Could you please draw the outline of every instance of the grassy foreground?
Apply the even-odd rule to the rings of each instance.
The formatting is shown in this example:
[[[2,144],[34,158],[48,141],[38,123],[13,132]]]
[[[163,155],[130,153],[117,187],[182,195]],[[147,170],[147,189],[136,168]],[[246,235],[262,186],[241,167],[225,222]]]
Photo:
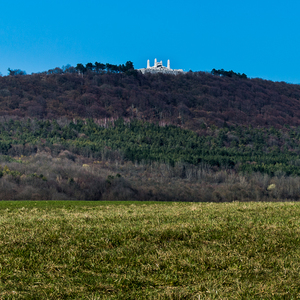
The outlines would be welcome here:
[[[0,202],[0,299],[298,299],[300,294],[300,203],[281,203],[163,203],[132,202],[128,203],[98,202]]]

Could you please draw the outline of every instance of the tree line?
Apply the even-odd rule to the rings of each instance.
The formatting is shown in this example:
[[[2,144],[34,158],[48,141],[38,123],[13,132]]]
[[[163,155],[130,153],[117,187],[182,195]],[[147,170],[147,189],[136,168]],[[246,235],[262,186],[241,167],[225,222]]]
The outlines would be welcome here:
[[[84,67],[84,65],[80,63],[75,67],[76,71],[81,72],[79,73],[84,73],[88,71],[93,71],[97,73],[103,72],[104,71],[114,73],[124,73],[130,70],[134,70],[134,66],[132,62],[130,61],[128,61],[124,64],[116,65],[108,63],[105,64],[97,62],[93,63],[87,63]]]
[[[137,120],[126,122],[121,118],[105,125],[95,123],[93,119],[83,120],[75,120],[69,123],[46,120],[29,119],[22,121],[12,120],[0,123],[0,154],[13,156],[28,155],[42,149],[47,149],[55,154],[63,150],[68,150],[75,154],[93,158],[99,160],[109,157],[121,156],[126,160],[134,162],[145,162],[149,163],[155,161],[173,166],[178,162],[183,162],[194,165],[207,165],[217,169],[231,169],[237,172],[261,172],[272,176],[281,174],[286,175],[300,175],[300,127],[294,129],[288,128],[279,129],[271,128],[257,128],[238,126],[211,129],[207,130],[205,135],[199,135],[192,131],[175,126],[162,126]]]
[[[90,62],[84,65],[82,63],[78,63],[75,68],[69,64],[66,65],[61,68],[57,67],[53,69],[49,69],[48,71],[44,72],[41,73],[44,74],[48,74],[46,75],[55,74],[75,73],[79,73],[83,74],[89,71],[94,72],[98,73],[97,74],[105,72],[116,73],[124,73],[134,69],[134,65],[131,61],[127,61],[125,64],[121,64],[117,65],[108,63],[104,64],[104,63],[95,62],[94,64]],[[27,75],[26,71],[25,71],[18,69],[12,69],[8,68],[8,75],[11,76],[23,75]]]
[[[218,70],[214,69],[212,69],[211,74],[221,76],[231,77],[235,77],[245,79],[247,79],[247,75],[245,73],[239,74],[241,73],[235,73],[234,71],[230,70],[231,71],[226,71],[223,69]]]

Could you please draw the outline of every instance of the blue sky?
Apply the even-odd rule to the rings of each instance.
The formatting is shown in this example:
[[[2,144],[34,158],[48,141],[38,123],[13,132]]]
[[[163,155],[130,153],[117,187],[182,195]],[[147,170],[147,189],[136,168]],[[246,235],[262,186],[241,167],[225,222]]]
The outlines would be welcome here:
[[[7,68],[24,70],[29,74],[33,72],[39,72],[69,64],[74,66],[78,63],[98,62],[116,64],[124,63],[128,60],[132,61],[136,68],[146,67],[146,62],[149,58],[152,66],[155,57],[167,65],[167,59],[171,60],[171,68],[179,68],[196,71],[210,71],[214,68],[246,73],[249,77],[257,77],[277,81],[285,81],[291,83],[300,83],[300,20],[299,16],[300,1],[239,0],[181,1],[154,0],[150,1],[90,0],[56,0],[46,1],[26,0],[2,1],[0,13],[0,73],[7,75]]]

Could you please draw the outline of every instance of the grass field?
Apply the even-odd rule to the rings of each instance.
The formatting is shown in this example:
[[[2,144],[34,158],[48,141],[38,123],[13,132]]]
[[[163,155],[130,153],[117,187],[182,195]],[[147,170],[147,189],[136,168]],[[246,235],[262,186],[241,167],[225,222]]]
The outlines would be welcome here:
[[[300,204],[288,202],[280,203],[210,203],[96,202],[45,201],[41,202],[8,202],[2,201],[0,207],[0,299],[300,299]]]

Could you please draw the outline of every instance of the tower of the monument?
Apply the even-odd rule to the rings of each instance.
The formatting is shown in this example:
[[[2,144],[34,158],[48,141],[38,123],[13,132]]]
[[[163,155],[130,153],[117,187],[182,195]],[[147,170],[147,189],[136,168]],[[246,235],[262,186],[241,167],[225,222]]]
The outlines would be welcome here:
[[[162,61],[157,62],[157,58],[155,58],[154,61],[154,66],[151,67],[150,65],[150,61],[148,58],[147,62],[147,66],[146,68],[138,69],[140,71],[144,74],[147,73],[159,73],[172,74],[177,75],[175,74],[186,73],[181,69],[171,69],[170,64],[170,59],[167,60],[167,67],[163,66],[163,65]]]

